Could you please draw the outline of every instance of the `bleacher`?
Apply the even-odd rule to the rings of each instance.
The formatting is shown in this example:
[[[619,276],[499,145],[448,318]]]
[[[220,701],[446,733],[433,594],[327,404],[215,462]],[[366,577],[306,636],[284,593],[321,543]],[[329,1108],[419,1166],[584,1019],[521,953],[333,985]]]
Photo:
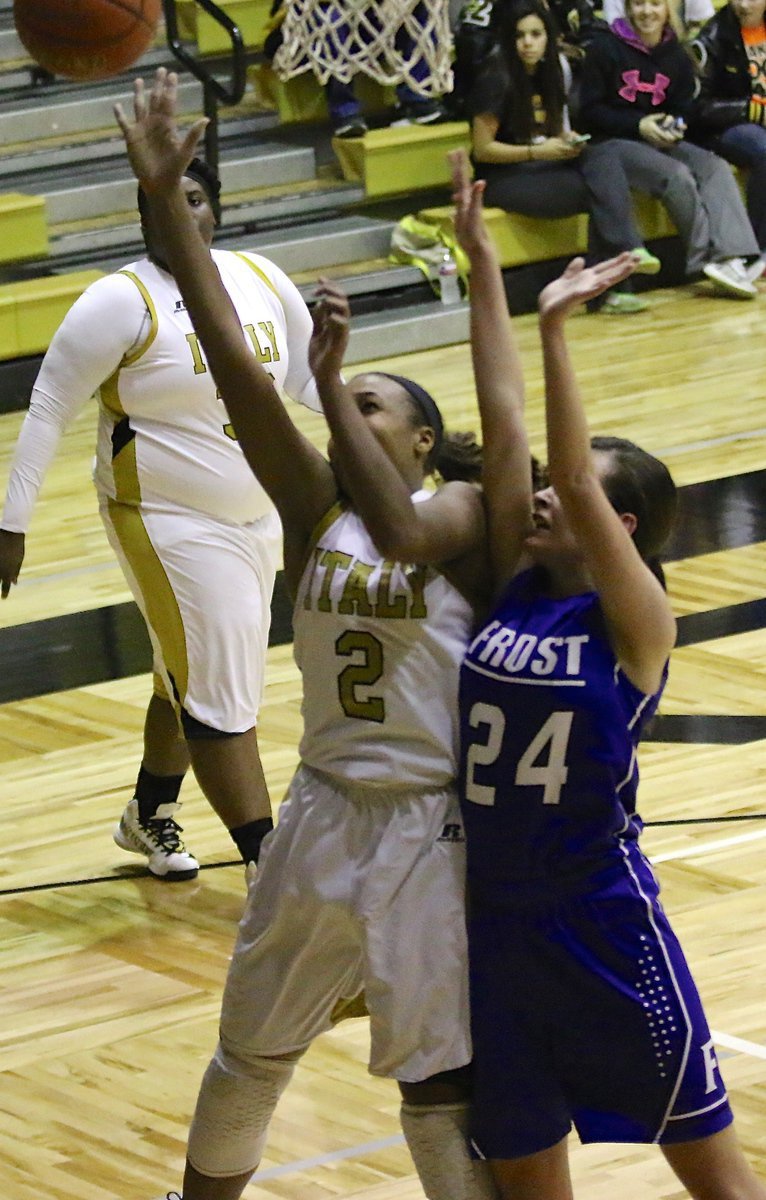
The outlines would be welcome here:
[[[222,5],[241,26],[249,58],[249,87],[240,106],[221,110],[219,127],[224,224],[215,244],[223,248],[251,248],[275,260],[309,296],[317,275],[325,271],[340,279],[350,293],[355,317],[349,356],[351,362],[376,357],[387,346],[403,352],[460,341],[467,336],[467,306],[442,307],[417,269],[387,261],[392,229],[398,217],[412,211],[437,224],[449,223],[447,151],[468,144],[468,125],[459,121],[427,127],[373,128],[363,139],[331,140],[323,92],[310,73],[281,83],[259,53],[268,6],[265,0],[222,0]],[[157,65],[177,66],[161,38],[136,67],[113,80],[83,85],[60,79],[35,85],[32,66],[13,30],[11,0],[0,0],[0,377],[7,379],[14,363],[41,355],[68,307],[90,281],[141,255],[143,249],[135,206],[135,186],[111,112],[115,100],[128,101],[135,75],[151,73]],[[488,221],[506,269],[541,267],[525,284],[530,297],[551,273],[550,262],[585,249],[585,217],[547,223],[490,209]],[[221,32],[191,0],[178,0],[179,30],[193,51],[214,56],[222,51]],[[644,199],[638,208],[646,240],[672,236],[673,231],[660,205]],[[183,120],[201,113],[202,86],[182,68],[179,102]],[[367,83],[361,93],[373,125],[393,99],[390,92]],[[10,388],[0,406],[16,403],[17,390]]]

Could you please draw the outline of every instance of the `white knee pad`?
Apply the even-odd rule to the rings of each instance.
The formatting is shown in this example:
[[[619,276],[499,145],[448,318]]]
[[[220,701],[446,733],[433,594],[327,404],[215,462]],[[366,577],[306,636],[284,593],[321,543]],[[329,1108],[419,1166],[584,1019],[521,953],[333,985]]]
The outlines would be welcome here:
[[[219,1044],[204,1075],[190,1132],[187,1156],[192,1167],[201,1174],[214,1178],[223,1178],[255,1171],[260,1161],[266,1140],[269,1123],[279,1098],[292,1076],[296,1060],[259,1058],[248,1061],[234,1055]]]
[[[498,1195],[487,1164],[471,1158],[467,1141],[468,1108],[466,1104],[415,1105],[403,1103],[400,1112],[402,1129],[425,1194],[431,1200],[497,1200]]]

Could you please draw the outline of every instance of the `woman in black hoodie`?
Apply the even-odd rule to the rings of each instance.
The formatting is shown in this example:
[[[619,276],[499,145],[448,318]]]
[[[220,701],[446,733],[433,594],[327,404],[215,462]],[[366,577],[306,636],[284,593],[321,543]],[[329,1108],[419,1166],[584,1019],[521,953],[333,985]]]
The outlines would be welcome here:
[[[671,26],[667,0],[628,0],[625,17],[595,38],[585,58],[581,85],[581,124],[599,139],[613,139],[631,186],[663,200],[686,247],[688,276],[703,272],[723,295],[754,299],[757,293],[745,260],[758,258],[759,250],[734,178],[727,164],[715,154],[685,141],[684,135],[693,110],[695,83],[692,65]]]
[[[735,165],[748,168],[747,191],[747,209],[762,255],[766,254],[766,0],[730,0],[704,27],[692,47],[699,61],[700,73],[700,92],[698,110],[700,141]]]

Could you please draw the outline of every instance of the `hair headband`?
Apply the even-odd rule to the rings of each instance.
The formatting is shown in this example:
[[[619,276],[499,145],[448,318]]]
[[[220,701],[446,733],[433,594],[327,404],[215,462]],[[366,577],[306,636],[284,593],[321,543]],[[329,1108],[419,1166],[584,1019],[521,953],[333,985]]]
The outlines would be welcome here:
[[[426,424],[433,428],[435,437],[434,451],[438,451],[442,443],[444,432],[444,422],[438,407],[430,394],[418,384],[412,380],[398,375],[384,372],[379,372],[382,376],[395,382],[413,399],[421,413]]]

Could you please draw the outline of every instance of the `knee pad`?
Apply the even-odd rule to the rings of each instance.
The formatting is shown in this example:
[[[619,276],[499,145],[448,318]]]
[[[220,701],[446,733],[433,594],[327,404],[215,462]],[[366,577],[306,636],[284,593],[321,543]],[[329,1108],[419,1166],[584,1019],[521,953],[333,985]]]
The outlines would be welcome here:
[[[279,1098],[291,1078],[297,1058],[257,1058],[246,1060],[226,1050],[220,1043],[204,1075],[189,1136],[188,1159],[193,1168],[203,1175],[215,1178],[223,1178],[255,1171],[261,1159],[266,1140],[269,1123]]]
[[[415,1105],[404,1103],[401,1108],[401,1122],[406,1141],[426,1196],[431,1200],[497,1200],[497,1193],[487,1164],[472,1159],[468,1142],[468,1104],[444,1104],[429,1106]]]

